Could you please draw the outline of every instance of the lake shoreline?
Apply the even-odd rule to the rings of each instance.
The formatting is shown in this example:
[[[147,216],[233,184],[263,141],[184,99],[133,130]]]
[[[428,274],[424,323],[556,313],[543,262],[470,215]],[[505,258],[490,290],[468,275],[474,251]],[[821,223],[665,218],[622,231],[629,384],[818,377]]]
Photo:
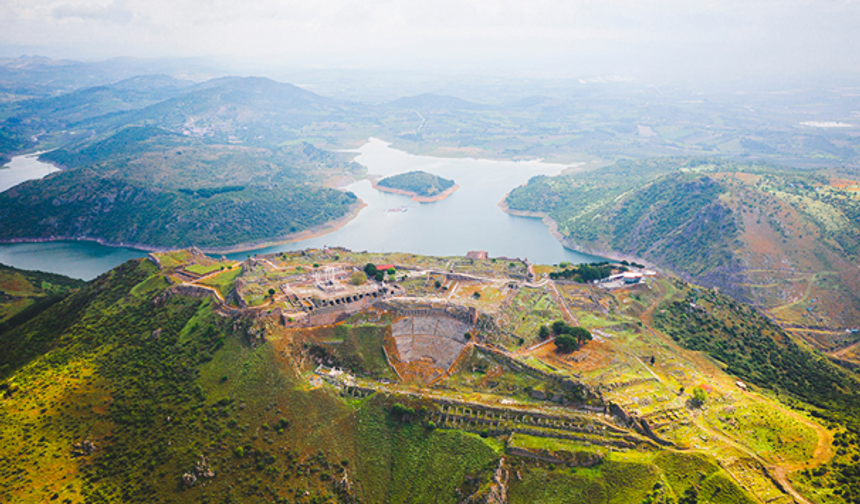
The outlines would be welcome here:
[[[258,239],[229,244],[222,240],[206,243],[209,247],[183,241],[168,243],[134,243],[108,239],[93,233],[55,232],[41,236],[24,234],[0,240],[0,255],[9,265],[68,274],[61,266],[63,256],[75,257],[75,268],[89,268],[86,274],[94,277],[130,258],[144,256],[149,252],[169,251],[194,246],[214,257],[222,255],[241,260],[245,255],[338,245],[355,250],[406,251],[428,255],[460,255],[467,250],[490,250],[495,255],[531,258],[535,263],[550,264],[565,261],[576,263],[600,261],[604,259],[576,252],[586,248],[564,243],[552,222],[528,222],[533,219],[514,219],[497,210],[498,199],[513,187],[525,184],[533,176],[544,175],[550,176],[564,171],[568,166],[516,161],[497,161],[482,159],[448,159],[420,156],[390,148],[388,142],[371,138],[357,152],[354,161],[362,167],[335,175],[324,181],[324,186],[352,192],[359,198],[338,218],[296,233],[267,233]],[[414,204],[372,183],[410,170],[422,169],[439,177],[457,180],[458,184],[425,199],[442,202],[435,205]],[[27,159],[28,166],[58,170],[34,159]],[[540,215],[516,212],[517,215],[544,218]],[[448,197],[456,191],[458,198]],[[405,194],[411,199],[417,195]]]
[[[371,181],[372,187],[377,190],[384,192],[410,196],[412,201],[423,203],[429,203],[444,200],[460,188],[460,186],[456,184],[438,195],[433,197],[426,197],[420,196],[416,193],[409,191],[381,186],[378,185],[376,181]]]
[[[585,246],[572,242],[570,238],[559,231],[558,222],[544,212],[534,211],[515,210],[510,208],[507,203],[508,194],[497,204],[503,212],[512,216],[536,219],[540,219],[543,224],[547,226],[551,235],[565,248],[574,252],[590,255],[614,261],[626,260],[644,264],[648,264],[651,262],[637,257],[622,254],[615,250],[609,250],[601,247]]]
[[[0,244],[47,243],[65,241],[79,241],[97,243],[103,246],[115,248],[124,248],[147,252],[167,252],[185,249],[193,246],[208,254],[229,254],[250,251],[280,245],[322,236],[335,232],[357,217],[361,210],[368,205],[360,199],[352,205],[349,212],[341,217],[296,233],[292,233],[279,238],[267,239],[255,242],[246,242],[223,248],[201,247],[191,244],[185,246],[169,247],[154,246],[145,244],[116,243],[102,238],[86,237],[60,236],[0,239]]]

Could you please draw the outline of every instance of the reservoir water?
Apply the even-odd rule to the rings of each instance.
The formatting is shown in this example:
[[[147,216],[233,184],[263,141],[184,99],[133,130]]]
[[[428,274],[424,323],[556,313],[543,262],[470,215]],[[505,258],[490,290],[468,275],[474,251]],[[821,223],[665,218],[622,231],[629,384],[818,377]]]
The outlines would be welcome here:
[[[37,159],[41,152],[14,157],[8,164],[0,168],[0,193],[27,180],[38,179],[60,170],[50,164],[42,162]]]
[[[470,250],[487,250],[490,255],[527,258],[534,263],[589,262],[601,259],[565,249],[551,234],[541,220],[511,216],[503,212],[498,205],[506,193],[537,175],[556,175],[568,166],[534,161],[509,161],[418,156],[394,149],[381,139],[371,139],[357,151],[356,162],[366,166],[371,175],[386,176],[416,170],[421,170],[454,180],[461,188],[444,200],[431,203],[415,203],[407,196],[376,191],[366,179],[346,186],[367,204],[358,216],[338,230],[322,236],[242,253],[230,254],[232,258],[241,259],[255,253],[268,253],[324,246],[343,246],[353,250],[366,250],[386,252],[407,252],[430,255],[463,255]],[[48,243],[0,244],[0,263],[22,268],[55,272],[89,280],[131,258],[143,256],[145,252],[132,249],[108,247],[89,242],[62,241]],[[0,170],[0,187],[4,182],[4,170]]]

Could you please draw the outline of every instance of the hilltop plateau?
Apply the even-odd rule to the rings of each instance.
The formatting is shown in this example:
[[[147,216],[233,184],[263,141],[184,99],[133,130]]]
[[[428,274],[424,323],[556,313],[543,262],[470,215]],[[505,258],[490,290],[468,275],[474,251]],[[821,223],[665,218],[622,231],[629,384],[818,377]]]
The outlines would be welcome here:
[[[0,439],[0,499],[19,502],[543,502],[785,503],[812,500],[840,503],[860,500],[860,478],[852,469],[859,456],[857,376],[828,361],[752,309],[721,294],[626,263],[544,266],[508,258],[475,259],[357,252],[336,248],[253,256],[242,262],[207,257],[195,249],[158,254],[129,262],[88,283],[17,326],[0,329]],[[576,281],[595,274],[600,283]]]

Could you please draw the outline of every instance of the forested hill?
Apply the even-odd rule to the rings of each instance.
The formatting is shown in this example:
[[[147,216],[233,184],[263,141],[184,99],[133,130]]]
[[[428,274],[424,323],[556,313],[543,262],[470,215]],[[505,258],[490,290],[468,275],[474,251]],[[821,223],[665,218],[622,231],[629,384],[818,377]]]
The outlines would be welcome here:
[[[422,171],[413,171],[401,174],[385,178],[379,181],[377,185],[387,188],[408,192],[420,197],[432,197],[437,196],[454,186],[454,181],[447,179]]]
[[[855,273],[860,257],[860,175],[833,171],[801,171],[763,165],[745,165],[722,160],[671,158],[622,163],[592,172],[566,176],[533,178],[526,186],[513,190],[506,200],[511,209],[544,212],[558,223],[559,230],[571,245],[615,255],[640,258],[669,269],[700,284],[719,287],[737,298],[755,303],[785,325],[801,328],[825,327],[833,331],[817,342],[825,349],[860,317],[860,280]]]
[[[0,152],[14,152],[37,143],[47,151],[41,158],[66,169],[45,179],[27,182],[0,195],[0,241],[57,239],[84,239],[149,248],[200,247],[220,250],[280,240],[294,234],[344,218],[357,209],[358,199],[351,193],[336,190],[324,185],[329,178],[352,174],[361,167],[349,161],[349,155],[326,151],[300,139],[317,120],[330,126],[347,116],[360,122],[361,106],[326,98],[292,85],[254,77],[223,77],[196,84],[162,75],[136,77],[107,85],[78,90],[66,94],[0,103]],[[322,138],[314,138],[316,144],[326,144]],[[361,139],[367,136],[355,129]]]
[[[354,210],[358,200],[353,194],[325,187],[321,183],[328,177],[351,172],[358,167],[343,156],[320,150],[308,144],[269,148],[214,144],[151,127],[132,127],[100,140],[47,153],[43,157],[69,169],[40,180],[26,182],[0,194],[1,240],[60,238],[87,239],[152,248],[192,246],[215,249],[274,240],[344,217]]]

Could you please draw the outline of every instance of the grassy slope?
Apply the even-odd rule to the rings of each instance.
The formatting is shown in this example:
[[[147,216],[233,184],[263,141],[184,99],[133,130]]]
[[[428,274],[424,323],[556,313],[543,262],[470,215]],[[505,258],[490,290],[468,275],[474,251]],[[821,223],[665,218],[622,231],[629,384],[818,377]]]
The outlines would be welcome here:
[[[860,501],[860,473],[854,469],[860,458],[860,423],[856,420],[860,414],[860,377],[833,364],[821,355],[796,341],[783,330],[750,307],[709,290],[686,288],[681,290],[674,300],[665,302],[654,317],[655,326],[686,348],[705,352],[726,365],[726,371],[748,382],[776,392],[786,400],[799,399],[812,406],[811,414],[824,420],[830,429],[836,430],[837,456],[818,468],[797,473],[793,477],[795,486],[825,502],[847,503]],[[742,428],[758,453],[767,453],[783,445],[799,432],[775,430],[773,424],[759,425],[754,418]],[[744,417],[755,416],[764,422],[766,412],[743,413]],[[728,432],[735,426],[724,425]]]
[[[84,285],[83,281],[49,273],[20,270],[0,264],[0,332],[25,321],[46,307],[60,300],[71,291]]]
[[[420,426],[389,421],[384,400],[347,403],[322,390],[307,391],[292,369],[282,367],[270,343],[252,350],[244,342],[244,320],[235,324],[213,314],[209,300],[173,297],[152,306],[167,283],[151,281],[154,268],[149,262],[131,262],[109,273],[34,320],[2,335],[3,343],[22,341],[19,349],[3,356],[14,365],[5,369],[0,459],[7,462],[0,474],[2,498],[22,502],[43,502],[56,494],[58,499],[102,501],[205,502],[217,495],[218,501],[244,501],[260,494],[276,500],[307,490],[324,502],[340,492],[334,482],[346,473],[363,501],[421,501],[420,495],[438,502],[456,502],[455,488],[467,474],[480,475],[497,460],[497,450],[478,437],[454,432],[429,432]],[[218,477],[186,491],[179,488],[179,475],[192,469],[201,452],[207,456]],[[93,456],[69,459],[72,443],[91,438],[99,449]],[[426,486],[446,488],[444,495],[425,492]],[[454,451],[465,455],[461,458],[443,458]],[[430,460],[448,460],[449,464],[428,464]]]
[[[779,321],[789,325],[824,327],[839,330],[854,323],[860,314],[856,268],[860,250],[860,200],[850,180],[837,184],[831,171],[801,172],[776,167],[740,165],[726,161],[668,158],[624,163],[589,173],[549,178],[537,177],[524,187],[513,190],[507,201],[512,210],[543,211],[559,223],[559,230],[575,244],[622,255],[643,258],[703,285],[716,286],[738,299],[748,301],[770,311]],[[827,348],[834,340],[825,337],[818,343]]]

